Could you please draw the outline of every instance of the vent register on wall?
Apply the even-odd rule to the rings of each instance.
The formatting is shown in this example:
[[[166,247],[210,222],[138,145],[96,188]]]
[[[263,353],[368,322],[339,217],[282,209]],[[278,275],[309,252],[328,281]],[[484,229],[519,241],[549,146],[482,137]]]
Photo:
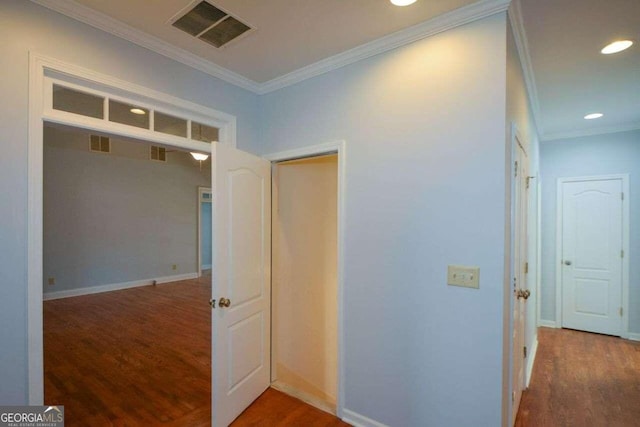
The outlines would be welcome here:
[[[193,3],[176,15],[170,22],[173,26],[217,48],[221,48],[228,45],[231,42],[249,34],[253,28],[235,17],[206,1],[199,1],[193,7]]]

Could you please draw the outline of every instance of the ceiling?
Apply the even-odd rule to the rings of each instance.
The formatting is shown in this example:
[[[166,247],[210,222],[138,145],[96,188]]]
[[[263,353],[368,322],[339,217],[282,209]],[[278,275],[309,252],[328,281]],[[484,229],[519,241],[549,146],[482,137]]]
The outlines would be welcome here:
[[[419,0],[411,6],[397,7],[383,0],[207,0],[255,28],[252,32],[222,48],[218,49],[171,26],[170,20],[179,12],[188,10],[198,0],[31,0],[142,45],[257,93],[268,92],[452,27],[505,9],[509,0]],[[510,11],[521,53],[525,74],[539,133],[543,140],[640,128],[640,0],[514,0]],[[604,45],[618,38],[629,38],[637,42],[629,51],[608,56],[598,53]],[[601,111],[605,117],[592,121],[583,120],[584,114]]]

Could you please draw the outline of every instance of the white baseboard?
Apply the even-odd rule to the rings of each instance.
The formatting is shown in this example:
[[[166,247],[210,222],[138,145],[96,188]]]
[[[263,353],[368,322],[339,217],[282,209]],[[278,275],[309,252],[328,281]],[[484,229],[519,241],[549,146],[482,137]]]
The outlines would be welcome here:
[[[640,333],[628,333],[628,339],[634,341],[640,341]]]
[[[527,360],[525,382],[525,387],[528,388],[531,380],[535,359],[537,352],[538,344],[537,335],[534,339],[532,347],[529,351],[527,356]]]
[[[210,264],[205,264],[207,265],[202,265],[202,269],[205,270],[212,269],[212,265]]]
[[[539,327],[555,328],[559,328],[558,327],[555,321],[551,321],[547,320],[539,319],[538,324]]]
[[[343,416],[342,420],[356,427],[388,427],[386,425],[376,421],[352,411],[345,408],[343,411]]]
[[[184,274],[176,275],[127,282],[103,285],[91,287],[43,293],[43,301],[52,300],[72,297],[93,294],[114,291],[152,285],[155,279],[156,284],[159,284],[167,283],[198,278],[198,273],[188,273]]]

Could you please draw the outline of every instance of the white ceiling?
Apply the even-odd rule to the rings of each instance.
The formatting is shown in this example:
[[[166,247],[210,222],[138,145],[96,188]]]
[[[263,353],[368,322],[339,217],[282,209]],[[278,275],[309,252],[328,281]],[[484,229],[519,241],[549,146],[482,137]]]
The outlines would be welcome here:
[[[504,9],[509,0],[419,0],[412,6],[395,7],[387,0],[208,0],[257,29],[250,34],[219,50],[171,26],[169,21],[175,14],[198,0],[32,0],[38,3],[140,44],[258,93],[264,93],[388,49]],[[522,49],[524,68],[539,132],[542,140],[640,128],[640,0],[515,0],[511,12]],[[605,44],[619,38],[630,38],[637,42],[629,51],[610,56],[601,55],[599,51]],[[606,115],[600,120],[586,121],[582,117],[589,112],[601,112]]]
[[[520,0],[522,15],[528,46],[531,68],[539,110],[537,114],[538,129],[542,139],[552,139],[621,130],[640,129],[640,0]],[[600,49],[616,39],[630,39],[636,42],[629,50],[613,55],[601,55]],[[602,119],[587,121],[582,118],[591,112],[600,112],[606,115]]]
[[[217,64],[258,83],[262,83],[394,32],[422,22],[446,12],[471,3],[477,0],[420,0],[411,7],[395,7],[387,0],[207,0],[212,4],[233,15],[258,30],[224,48],[218,49],[171,26],[168,21],[186,6],[200,2],[191,0],[75,0],[82,4]]]

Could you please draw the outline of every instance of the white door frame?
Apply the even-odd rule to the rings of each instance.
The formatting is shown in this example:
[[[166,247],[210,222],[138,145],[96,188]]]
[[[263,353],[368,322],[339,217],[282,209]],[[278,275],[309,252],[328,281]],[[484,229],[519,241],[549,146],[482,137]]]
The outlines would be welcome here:
[[[622,243],[624,254],[622,261],[622,305],[623,309],[621,338],[629,339],[629,261],[630,257],[629,244],[629,223],[630,213],[629,174],[612,174],[610,175],[587,176],[573,177],[566,177],[558,178],[557,183],[556,233],[556,327],[562,328],[562,291],[563,287],[562,276],[562,269],[558,267],[562,261],[562,244],[563,228],[562,224],[563,206],[563,194],[562,189],[564,183],[575,182],[609,180],[622,180],[622,189],[624,196],[622,200]]]
[[[336,410],[338,417],[342,419],[344,415],[344,386],[345,382],[344,361],[344,268],[345,242],[345,203],[346,199],[345,186],[346,159],[345,140],[341,140],[332,142],[264,155],[262,157],[274,163],[289,160],[301,159],[329,154],[338,154],[338,181],[337,204],[338,208],[337,229],[338,235],[337,264],[338,332],[337,360],[338,368]]]
[[[198,278],[202,276],[202,254],[201,243],[202,228],[201,213],[202,203],[212,203],[212,188],[208,187],[198,187],[197,212],[197,264],[198,272],[197,270]],[[206,199],[202,196],[205,194],[209,194],[211,198]]]
[[[168,146],[211,153],[211,144],[163,134],[149,130],[132,128],[122,125],[49,109],[51,95],[48,89],[51,78],[68,81],[70,86],[82,86],[88,93],[114,89],[114,93],[124,93],[139,105],[196,119],[220,129],[219,142],[236,147],[236,120],[235,116],[160,92],[30,51],[29,58],[28,143],[28,186],[27,259],[27,307],[28,401],[30,405],[42,405],[44,397],[43,308],[43,154],[43,127],[45,123],[71,126],[135,140],[144,140]]]

